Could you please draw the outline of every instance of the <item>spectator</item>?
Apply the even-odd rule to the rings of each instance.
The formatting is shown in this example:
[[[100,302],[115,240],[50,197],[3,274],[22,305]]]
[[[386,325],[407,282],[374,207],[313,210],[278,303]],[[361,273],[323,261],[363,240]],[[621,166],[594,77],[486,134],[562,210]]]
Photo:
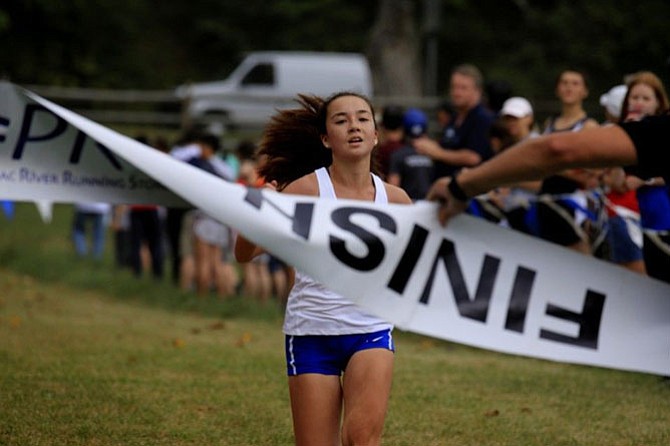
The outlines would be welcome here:
[[[624,168],[607,168],[603,173],[603,184],[605,191],[608,217],[606,238],[607,242],[604,257],[608,260],[638,273],[646,274],[646,270],[643,257],[642,246],[643,241],[638,202],[635,190],[629,187]],[[605,120],[602,125],[612,125],[621,119],[621,111],[627,90],[627,85],[616,85],[600,97],[600,103],[604,110]]]
[[[670,189],[664,179],[659,177],[646,179],[632,177],[628,178],[627,185],[636,189],[643,233],[643,255],[647,274],[652,277],[670,283]],[[654,73],[643,71],[633,75],[628,82],[628,90],[623,103],[622,114],[622,121],[637,121],[646,116],[654,116],[667,114],[670,108],[665,88],[661,80]],[[664,153],[664,142],[660,141],[657,150]]]
[[[258,298],[263,304],[274,294],[278,298],[281,308],[285,307],[290,284],[292,284],[292,269],[279,258],[270,253],[263,253],[248,262],[241,263],[242,281],[242,287],[241,291],[244,295]],[[251,141],[245,140],[239,143],[236,150],[236,156],[239,161],[239,172],[238,183],[250,187],[262,187],[265,182],[258,172],[259,165],[268,157],[264,156],[258,157],[256,144]]]
[[[155,279],[161,279],[163,276],[164,257],[163,242],[163,228],[159,211],[159,206],[152,204],[134,204],[129,206],[130,230],[130,245],[131,263],[134,274],[138,277],[142,276],[145,269],[150,268]],[[148,250],[150,258],[150,265],[146,265],[142,257],[143,247]],[[143,144],[150,145],[148,140],[145,136],[140,136],[135,139]]]
[[[497,154],[501,152],[506,148],[513,144],[513,139],[507,124],[503,118],[497,118],[492,124],[489,130],[489,137],[491,148],[494,154]]]
[[[511,97],[504,102],[499,114],[505,125],[512,139],[512,143],[516,143],[539,135],[536,130],[533,107],[525,97]]]
[[[436,176],[450,175],[463,167],[475,165],[484,160],[488,159],[493,155],[488,137],[490,127],[494,120],[494,114],[483,105],[483,77],[479,69],[473,65],[466,64],[455,67],[451,74],[450,85],[450,99],[456,115],[444,132],[440,145],[429,144],[427,139],[419,139],[415,145],[419,152],[432,157],[436,162]]]
[[[403,107],[395,105],[388,105],[383,109],[379,141],[380,140],[376,153],[380,175],[383,179],[387,179],[390,167],[390,161],[392,154],[402,147],[404,142],[403,119],[404,111]]]
[[[185,265],[182,270],[183,275],[182,285],[188,284],[191,280],[190,274],[193,273],[198,295],[207,295],[213,287],[220,297],[225,297],[233,294],[237,283],[237,277],[230,259],[225,253],[232,251],[232,233],[230,228],[200,210],[196,210],[192,216],[192,225],[187,225],[181,229],[187,231],[185,237],[192,237],[193,269]],[[203,134],[196,137],[195,141],[199,148],[199,154],[189,159],[188,163],[215,175],[225,179],[229,171],[222,160],[216,156],[220,146],[219,139],[212,134]],[[190,262],[190,258],[182,258],[183,262]]]
[[[589,235],[589,205],[587,191],[597,185],[597,177],[594,171],[585,169],[572,169],[544,179],[540,190],[541,198],[537,210],[539,233],[541,238],[586,254],[591,254],[591,241]],[[555,87],[555,92],[561,103],[561,111],[559,115],[549,118],[545,124],[544,135],[559,132],[575,132],[599,126],[598,122],[588,116],[583,107],[583,102],[588,95],[587,81],[584,73],[574,70],[564,70],[559,74]]]
[[[507,220],[512,228],[531,235],[537,235],[538,231],[535,211],[536,207],[537,194],[541,187],[542,182],[537,180],[514,183],[510,185],[503,200],[503,207]],[[500,113],[501,118],[510,136],[510,144],[505,146],[505,149],[512,145],[528,139],[537,137],[539,134],[536,130],[533,107],[525,97],[511,97],[503,103]]]
[[[163,278],[163,265],[164,259],[162,231],[162,226],[159,211],[159,207],[155,205],[129,205],[130,233],[130,246],[131,266],[134,273],[137,277],[141,277],[146,269],[151,269],[154,278],[159,279]],[[144,254],[148,252],[149,258]]]
[[[537,235],[537,225],[535,212],[537,203],[537,194],[541,185],[541,181],[528,181],[511,184],[491,191],[482,198],[478,197],[470,203],[469,212],[478,215],[473,210],[475,205],[480,204],[481,209],[480,214],[489,220],[494,221],[531,235]],[[524,140],[538,136],[535,126],[533,108],[529,101],[522,97],[511,97],[504,102],[499,113],[501,117],[491,126],[492,147],[496,155],[514,144]]]
[[[181,289],[190,290],[196,273],[193,246],[191,242],[194,218],[203,215],[199,213],[193,212],[194,208],[169,208],[167,214],[167,223],[168,241],[172,251],[172,267],[173,281],[179,282]],[[234,169],[226,162],[217,156],[208,154],[203,158],[203,145],[214,144],[220,145],[218,140],[211,134],[204,134],[197,132],[187,132],[169,153],[174,157],[183,161],[189,162],[229,181],[233,181],[236,175]],[[228,259],[224,263],[224,268],[229,279],[236,282]],[[228,243],[228,251],[223,252],[224,258],[229,259],[232,249]]]
[[[437,109],[436,114],[436,119],[439,129],[439,134],[437,135],[437,139],[440,140],[445,137],[448,129],[455,118],[455,111],[450,101],[446,100],[446,101],[441,102]]]
[[[403,116],[403,128],[405,136],[405,144],[391,155],[388,182],[403,189],[413,201],[424,199],[432,183],[434,164],[431,158],[418,152],[412,144],[413,139],[426,136],[428,129],[428,119],[424,112],[416,108],[409,108]]]
[[[77,255],[82,258],[90,256],[94,259],[98,261],[102,259],[104,253],[106,229],[107,220],[111,209],[111,205],[107,203],[97,202],[89,203],[76,203],[74,206],[74,215],[72,231],[72,237],[75,249]],[[87,228],[90,224],[90,249],[87,240]]]
[[[272,293],[273,284],[269,266],[271,259],[271,255],[267,252],[256,257],[252,260],[241,264],[244,295],[257,298],[263,303],[268,301]],[[237,148],[237,152],[240,163],[240,174],[237,182],[249,187],[262,187],[264,183],[263,179],[258,173],[257,168],[258,164],[256,158],[256,144],[251,141],[241,141]]]
[[[182,266],[184,265],[183,254],[181,248],[185,243],[188,250],[190,245],[181,239],[182,228],[186,214],[190,210],[194,208],[182,207],[168,207],[166,210],[166,237],[171,254],[171,277],[174,284],[181,283],[180,278],[182,274]],[[192,131],[187,131],[177,141],[169,153],[176,158],[185,161],[190,158],[199,154],[199,146],[195,143],[196,133]]]
[[[131,241],[130,218],[128,205],[121,204],[113,206],[111,226],[114,234],[115,263],[118,268],[125,268],[132,269]]]

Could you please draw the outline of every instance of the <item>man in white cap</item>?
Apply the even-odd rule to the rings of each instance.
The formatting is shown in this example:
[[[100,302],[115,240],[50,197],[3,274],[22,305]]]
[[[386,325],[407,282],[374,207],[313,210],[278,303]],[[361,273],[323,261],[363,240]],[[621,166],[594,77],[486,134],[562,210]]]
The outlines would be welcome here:
[[[505,101],[500,111],[500,114],[510,135],[515,143],[523,140],[529,137],[537,136],[537,132],[533,132],[534,120],[533,109],[529,101],[522,97],[511,97]]]
[[[535,223],[527,218],[529,208],[534,201],[537,193],[540,189],[541,181],[536,180],[509,184],[507,188],[498,188],[495,194],[490,195],[504,213],[509,226],[513,228],[529,234],[536,234]],[[501,119],[508,133],[512,144],[540,135],[535,129],[533,107],[527,99],[518,96],[508,98],[503,104],[499,113]]]

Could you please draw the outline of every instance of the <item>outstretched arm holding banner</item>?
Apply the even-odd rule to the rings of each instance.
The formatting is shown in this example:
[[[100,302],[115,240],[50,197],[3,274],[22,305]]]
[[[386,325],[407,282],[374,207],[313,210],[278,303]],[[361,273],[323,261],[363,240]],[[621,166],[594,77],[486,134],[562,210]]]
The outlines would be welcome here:
[[[643,121],[625,123],[619,126],[608,126],[576,132],[552,134],[528,140],[510,148],[488,161],[474,168],[464,170],[455,177],[445,177],[437,180],[429,192],[427,199],[442,201],[439,213],[439,220],[444,224],[452,217],[465,211],[467,199],[501,186],[520,181],[540,179],[568,168],[579,167],[603,167],[632,166],[635,173],[642,177],[664,176],[667,183],[670,179],[670,170],[662,152],[655,149],[659,141],[670,141],[670,115],[647,117]]]

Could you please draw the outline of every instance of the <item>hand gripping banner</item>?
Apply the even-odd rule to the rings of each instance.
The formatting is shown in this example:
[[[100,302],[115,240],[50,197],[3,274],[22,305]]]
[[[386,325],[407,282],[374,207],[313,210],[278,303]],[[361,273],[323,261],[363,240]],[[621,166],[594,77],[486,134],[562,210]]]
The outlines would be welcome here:
[[[61,202],[106,201],[111,203],[148,202],[165,205],[193,204],[341,294],[404,330],[495,351],[565,362],[665,375],[670,372],[670,286],[622,268],[463,214],[444,228],[437,223],[435,204],[423,202],[407,206],[286,195],[229,183],[91,121],[14,85],[0,82],[0,199]]]

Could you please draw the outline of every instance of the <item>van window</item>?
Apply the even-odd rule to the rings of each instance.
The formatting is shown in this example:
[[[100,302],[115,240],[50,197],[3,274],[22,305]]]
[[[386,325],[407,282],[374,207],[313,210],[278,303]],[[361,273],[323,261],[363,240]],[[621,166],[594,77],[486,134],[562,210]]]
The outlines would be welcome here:
[[[269,63],[262,63],[253,67],[244,77],[240,83],[244,86],[270,86],[274,85],[274,66]]]

